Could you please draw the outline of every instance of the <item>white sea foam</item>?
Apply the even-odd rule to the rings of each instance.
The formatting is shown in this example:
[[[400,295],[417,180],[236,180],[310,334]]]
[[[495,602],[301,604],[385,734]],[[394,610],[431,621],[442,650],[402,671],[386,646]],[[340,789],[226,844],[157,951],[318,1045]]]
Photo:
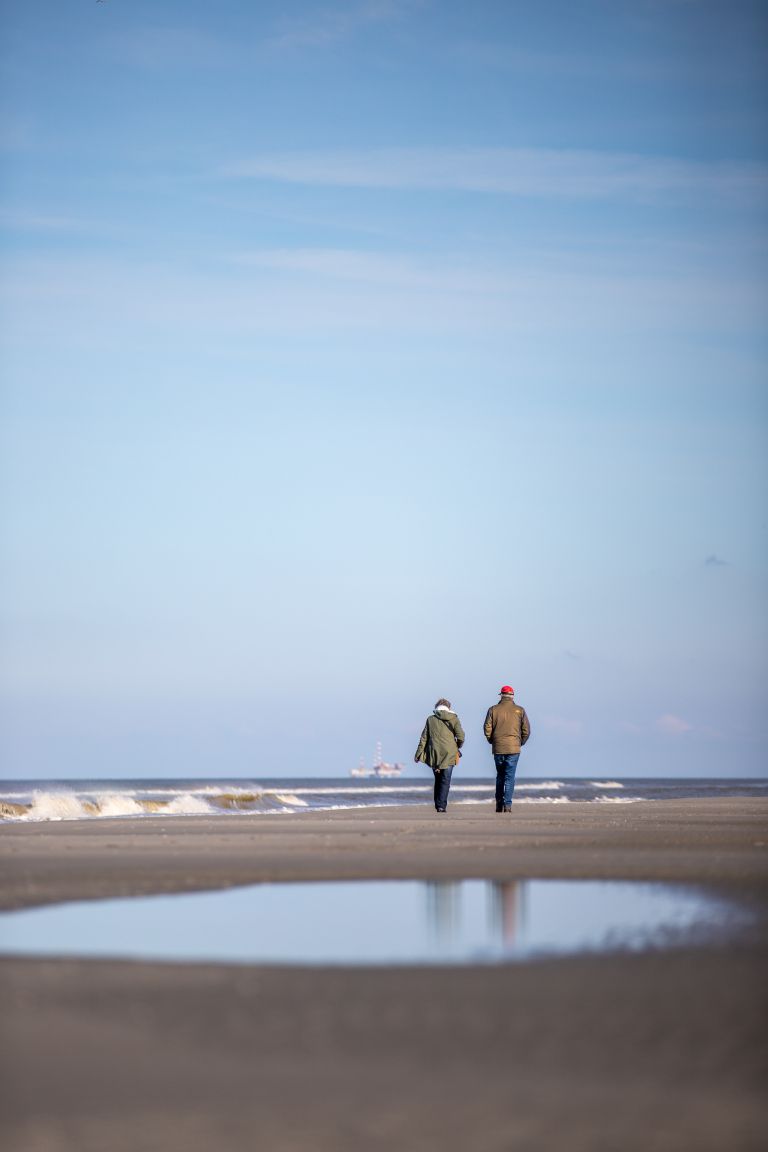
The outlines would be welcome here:
[[[286,805],[298,807],[308,807],[308,802],[294,793],[274,793],[275,799],[279,802]]]
[[[192,815],[211,815],[213,810],[208,802],[198,795],[183,793],[176,796],[163,807],[159,814]]]
[[[628,804],[640,801],[642,797],[597,796],[590,800],[577,800],[566,797],[553,797],[549,796],[533,797],[517,797],[517,788],[513,804],[549,805],[556,804],[589,804],[593,803],[610,804]],[[454,803],[465,805],[480,805],[488,803],[487,799],[472,798],[456,800]]]
[[[109,817],[144,815],[145,811],[132,795],[125,793],[110,793],[108,794],[101,794],[95,797],[95,802],[98,808],[98,816]]]
[[[564,804],[574,803],[568,797],[519,797],[515,796],[513,800],[513,805],[518,804],[535,804],[539,805]],[[491,792],[486,798],[479,798],[461,799],[453,802],[462,805],[486,805],[494,799]]]
[[[625,797],[607,796],[597,796],[594,800],[595,803],[608,804],[628,804],[641,801],[642,797],[633,797],[629,796]]]
[[[81,819],[87,816],[87,812],[84,807],[82,802],[75,794],[66,792],[43,792],[35,790],[32,795],[29,812],[25,819],[36,821],[55,821]]]
[[[233,796],[261,796],[266,794],[264,788],[259,784],[237,785],[231,785],[224,781],[217,784],[206,785],[194,790],[194,795],[207,795],[218,796],[222,795]],[[189,789],[177,791],[179,795],[190,795]],[[167,794],[174,794],[177,790],[167,790]]]
[[[591,787],[605,789],[624,789],[624,784],[616,781],[588,781]]]
[[[331,804],[325,805],[321,808],[313,809],[308,806],[304,808],[295,810],[297,815],[299,811],[316,812],[324,812],[340,810],[347,811],[367,810],[376,809],[382,807],[390,807],[385,803],[378,803],[374,802],[368,803],[338,804]],[[265,809],[255,810],[252,814],[261,817],[268,817],[286,815],[287,813],[286,809],[276,808],[271,809]]]
[[[532,782],[521,782],[517,784],[517,790],[548,791],[555,791],[563,789],[563,782],[559,781],[534,781]]]
[[[512,803],[519,804],[570,804],[574,802],[567,797],[525,797],[516,799]]]

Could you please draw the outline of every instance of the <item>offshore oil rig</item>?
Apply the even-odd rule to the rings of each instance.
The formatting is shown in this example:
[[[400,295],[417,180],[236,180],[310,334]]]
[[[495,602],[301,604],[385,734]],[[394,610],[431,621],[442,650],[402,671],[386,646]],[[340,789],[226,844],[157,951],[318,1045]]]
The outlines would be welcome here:
[[[376,746],[376,751],[371,769],[366,766],[364,758],[361,757],[359,766],[350,770],[350,775],[354,777],[397,777],[403,773],[405,765],[401,763],[390,763],[382,760],[382,748],[380,740]]]

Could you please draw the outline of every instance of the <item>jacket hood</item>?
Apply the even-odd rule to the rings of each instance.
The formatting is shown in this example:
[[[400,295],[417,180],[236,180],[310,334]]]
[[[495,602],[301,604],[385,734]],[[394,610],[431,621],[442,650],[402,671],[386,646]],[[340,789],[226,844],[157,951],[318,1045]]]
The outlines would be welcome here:
[[[456,712],[454,710],[450,709],[443,705],[441,705],[433,710],[435,715],[440,715],[440,713],[446,713],[450,715],[456,715]]]

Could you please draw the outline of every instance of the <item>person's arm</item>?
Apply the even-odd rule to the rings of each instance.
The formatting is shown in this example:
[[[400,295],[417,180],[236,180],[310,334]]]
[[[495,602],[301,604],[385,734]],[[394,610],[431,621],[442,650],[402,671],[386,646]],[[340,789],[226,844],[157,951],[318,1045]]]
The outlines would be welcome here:
[[[531,730],[529,721],[525,709],[522,710],[521,725],[521,746],[525,744],[529,738]]]
[[[454,736],[456,740],[457,747],[461,748],[465,740],[465,734],[458,716],[456,716],[453,725]]]
[[[484,733],[486,740],[490,743],[492,742],[493,722],[491,711],[489,708],[484,724]]]
[[[415,762],[420,762],[424,761],[424,757],[428,736],[428,726],[426,722],[414,757]]]

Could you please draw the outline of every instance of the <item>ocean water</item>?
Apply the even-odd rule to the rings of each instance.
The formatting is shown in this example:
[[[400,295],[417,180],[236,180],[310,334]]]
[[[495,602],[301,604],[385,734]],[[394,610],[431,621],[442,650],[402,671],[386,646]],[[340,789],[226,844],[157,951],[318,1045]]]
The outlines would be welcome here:
[[[263,884],[220,891],[79,902],[0,914],[0,955],[109,957],[163,961],[300,964],[494,963],[590,951],[629,951],[704,945],[713,940],[734,939],[750,928],[754,913],[732,900],[697,887],[629,882],[531,880],[498,882],[473,880],[452,882],[372,881]]]
[[[109,817],[141,817],[249,814],[254,816],[401,805],[431,806],[432,774],[399,778],[204,778],[0,781],[0,819],[14,821],[87,820]],[[640,801],[737,796],[768,796],[768,779],[740,779],[708,778],[697,779],[563,778],[535,779],[518,776],[514,804],[628,804]],[[490,805],[494,796],[494,780],[454,776],[450,797],[450,805]]]

